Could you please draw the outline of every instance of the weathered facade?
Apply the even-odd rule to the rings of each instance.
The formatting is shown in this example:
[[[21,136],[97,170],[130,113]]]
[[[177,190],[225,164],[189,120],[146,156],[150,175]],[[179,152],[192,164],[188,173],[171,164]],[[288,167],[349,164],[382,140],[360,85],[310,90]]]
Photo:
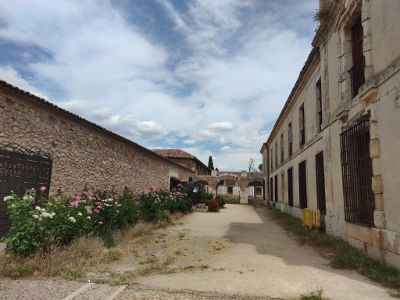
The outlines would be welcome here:
[[[400,33],[400,1],[349,0],[341,1],[320,0],[321,23],[313,42],[313,49],[267,141],[261,149],[265,174],[268,202],[283,210],[300,217],[302,208],[319,209],[325,221],[327,233],[341,236],[370,255],[400,268],[400,187],[400,110],[399,98],[400,82]]]
[[[205,188],[207,192],[211,192],[217,195],[228,198],[236,198],[240,199],[240,203],[264,203],[264,177],[262,173],[256,172],[234,172],[224,171],[220,172],[216,171],[212,171],[212,175],[195,176],[194,181],[196,184]]]
[[[28,189],[37,188],[46,183],[50,184],[50,194],[59,189],[69,195],[81,192],[85,185],[92,187],[115,187],[118,191],[127,186],[137,191],[141,191],[151,185],[157,188],[169,189],[171,176],[185,182],[195,174],[192,170],[168,160],[157,154],[133,142],[58,107],[44,100],[10,85],[0,80],[0,195],[1,199],[12,191],[22,194]],[[5,201],[0,201],[0,229],[5,227],[7,222]]]
[[[192,170],[197,175],[207,175],[211,174],[211,170],[203,163],[196,157],[191,154],[186,152],[179,149],[152,149],[152,151],[174,162]]]

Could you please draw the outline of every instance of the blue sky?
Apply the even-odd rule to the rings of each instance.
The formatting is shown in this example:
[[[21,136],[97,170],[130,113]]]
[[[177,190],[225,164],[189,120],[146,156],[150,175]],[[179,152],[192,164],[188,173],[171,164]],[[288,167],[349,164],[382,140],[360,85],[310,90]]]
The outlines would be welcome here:
[[[257,165],[261,162],[259,151],[266,139],[309,53],[316,25],[312,19],[318,5],[318,0],[200,0],[196,1],[172,0],[67,0],[63,1],[45,0],[1,0],[0,5],[0,78],[46,99],[87,119],[103,126],[149,148],[178,148],[190,152],[207,164],[209,154],[213,156],[215,166],[222,170],[246,170],[250,157],[254,158]]]

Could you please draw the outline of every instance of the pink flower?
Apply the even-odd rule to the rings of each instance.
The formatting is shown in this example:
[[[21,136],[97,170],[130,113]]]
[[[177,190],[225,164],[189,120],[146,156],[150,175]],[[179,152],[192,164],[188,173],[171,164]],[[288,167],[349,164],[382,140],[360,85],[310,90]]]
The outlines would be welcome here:
[[[80,201],[81,200],[79,196],[75,196],[74,198],[76,201]]]
[[[88,214],[92,214],[92,208],[90,206],[86,206],[85,208]]]
[[[149,194],[149,191],[146,189],[144,189],[143,192],[145,195]]]
[[[104,203],[104,206],[106,207],[110,206],[106,203]]]
[[[139,205],[139,202],[137,200],[135,204],[138,205]]]
[[[99,224],[102,225],[103,223],[104,222],[100,221]]]
[[[61,199],[62,198],[58,197],[54,199],[58,202],[62,201],[61,200]]]
[[[48,202],[47,205],[51,206],[53,204],[50,202]]]
[[[153,186],[148,187],[151,189],[149,190],[155,190],[157,189]]]
[[[97,208],[95,209],[94,210],[95,213],[99,213],[100,212]]]
[[[101,202],[95,202],[94,204],[98,206],[101,205]]]
[[[40,191],[43,191],[47,189],[46,186],[42,186],[41,188],[40,186]]]

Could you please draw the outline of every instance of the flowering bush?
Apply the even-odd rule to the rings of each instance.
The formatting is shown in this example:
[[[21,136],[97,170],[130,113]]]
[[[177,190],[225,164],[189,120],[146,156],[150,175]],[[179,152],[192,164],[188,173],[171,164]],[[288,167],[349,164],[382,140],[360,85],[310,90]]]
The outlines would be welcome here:
[[[151,187],[149,190],[145,190],[140,193],[136,193],[126,188],[122,195],[112,191],[98,189],[93,191],[84,190],[80,195],[76,195],[72,198],[61,195],[53,195],[49,199],[43,198],[35,202],[32,196],[26,195],[21,199],[15,193],[3,199],[7,202],[9,215],[12,223],[6,242],[8,251],[18,254],[26,254],[33,253],[41,249],[45,251],[54,245],[67,245],[74,239],[85,234],[99,234],[109,246],[113,244],[106,239],[112,238],[112,230],[134,225],[139,221],[146,222],[156,222],[160,220],[169,220],[169,215],[178,211],[187,212],[191,210],[191,201],[182,187],[179,192],[173,193]],[[45,190],[45,186],[41,190]]]
[[[210,201],[209,199],[207,206],[208,204],[208,211],[213,212],[215,212],[219,210],[219,204],[216,199],[211,199]]]

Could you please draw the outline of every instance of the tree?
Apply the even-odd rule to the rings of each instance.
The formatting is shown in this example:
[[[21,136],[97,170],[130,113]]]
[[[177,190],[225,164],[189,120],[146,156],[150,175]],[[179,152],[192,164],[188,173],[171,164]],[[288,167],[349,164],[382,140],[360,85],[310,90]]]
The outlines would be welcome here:
[[[257,170],[255,168],[255,163],[253,158],[251,158],[249,159],[248,168],[248,172],[257,172]]]
[[[212,156],[209,156],[208,167],[209,168],[212,170],[214,170],[213,161]]]

